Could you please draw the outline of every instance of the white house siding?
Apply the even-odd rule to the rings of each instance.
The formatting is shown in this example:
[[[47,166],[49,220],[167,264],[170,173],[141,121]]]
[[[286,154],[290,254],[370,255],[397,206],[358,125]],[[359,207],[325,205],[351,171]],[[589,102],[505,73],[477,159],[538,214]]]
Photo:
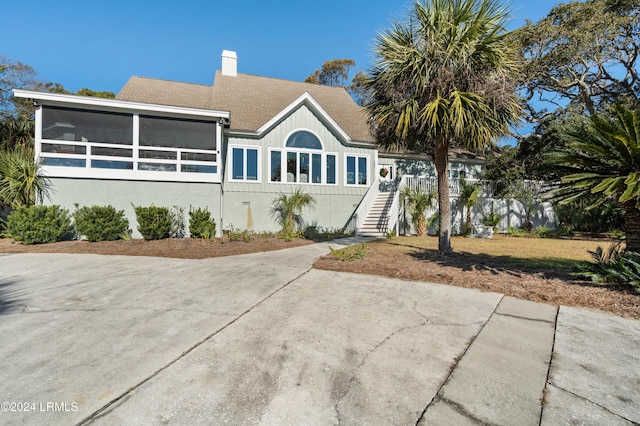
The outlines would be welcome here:
[[[347,146],[325,124],[320,117],[303,105],[259,138],[230,136],[226,145],[225,172],[223,194],[223,228],[250,229],[257,232],[264,231],[276,231],[278,227],[270,213],[272,202],[281,193],[291,193],[297,188],[302,188],[316,199],[315,207],[303,214],[306,223],[327,228],[341,228],[347,224],[351,215],[368,189],[364,186],[345,186],[345,153],[369,156],[367,173],[369,182],[373,183],[377,152],[375,148],[367,148]],[[336,154],[337,180],[336,185],[314,184],[300,184],[277,182],[269,182],[270,171],[269,166],[270,148],[284,149],[287,137],[296,130],[308,130],[318,136],[323,146],[323,152]],[[260,147],[260,182],[231,182],[231,159],[230,150],[232,146],[241,146]]]
[[[221,185],[208,183],[165,182],[86,179],[51,178],[52,190],[51,199],[45,199],[43,204],[55,204],[67,209],[72,213],[76,208],[76,204],[80,207],[98,205],[110,205],[119,210],[124,210],[135,238],[142,238],[137,229],[136,217],[132,204],[136,206],[149,206],[168,207],[179,206],[185,210],[185,218],[188,226],[188,212],[190,208],[208,208],[217,224],[220,224],[220,216]],[[221,231],[219,225],[216,232],[220,235]]]

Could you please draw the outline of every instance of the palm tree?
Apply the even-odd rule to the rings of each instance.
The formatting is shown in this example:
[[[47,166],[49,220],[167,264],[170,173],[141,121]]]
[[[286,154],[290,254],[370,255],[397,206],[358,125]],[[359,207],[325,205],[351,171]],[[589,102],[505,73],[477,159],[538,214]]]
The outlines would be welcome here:
[[[0,206],[8,206],[12,208],[16,208],[22,206],[29,206],[34,204],[47,194],[49,183],[48,179],[43,175],[40,164],[34,158],[33,151],[29,148],[18,146],[11,150],[0,151]]]
[[[312,206],[316,203],[312,195],[305,193],[303,189],[298,188],[291,194],[279,193],[277,198],[272,202],[271,214],[275,217],[276,221],[282,228],[282,233],[284,237],[288,239],[292,238],[296,230],[296,226],[302,224],[302,217],[301,215],[303,210]]]
[[[31,117],[8,117],[1,121],[0,122],[0,149],[10,149],[19,146],[24,148],[33,147],[34,121]]]
[[[427,209],[433,207],[436,195],[432,192],[426,193],[417,188],[412,188],[408,186],[403,186],[400,191],[400,199],[405,200],[405,207],[411,216],[414,227],[418,236],[426,236],[427,230],[425,215]]]
[[[439,232],[439,252],[450,253],[451,211],[448,180],[448,155],[450,147],[459,146],[472,150],[483,150],[493,145],[494,138],[508,134],[510,126],[516,123],[521,113],[516,87],[515,73],[518,69],[517,54],[505,41],[505,25],[510,12],[497,0],[433,0],[414,3],[408,22],[397,22],[380,34],[374,46],[375,60],[370,72],[371,78],[367,84],[370,95],[366,106],[371,116],[371,126],[380,145],[389,150],[401,150],[430,154],[434,159],[438,178]]]
[[[566,148],[550,152],[547,156],[547,161],[551,164],[563,168],[568,174],[561,179],[561,186],[551,193],[563,206],[579,199],[595,196],[595,200],[586,209],[592,209],[612,199],[616,200],[623,206],[625,213],[624,218],[627,250],[640,252],[640,210],[638,206],[640,202],[640,108],[633,111],[621,106],[615,106],[612,110],[612,115],[597,114],[584,121],[583,125],[571,129],[566,133],[567,143]]]
[[[481,186],[475,183],[471,183],[462,178],[459,179],[460,186],[460,191],[458,197],[458,201],[463,207],[463,216],[466,208],[466,218],[464,219],[463,234],[470,234],[472,231],[472,208],[478,203],[482,190]]]

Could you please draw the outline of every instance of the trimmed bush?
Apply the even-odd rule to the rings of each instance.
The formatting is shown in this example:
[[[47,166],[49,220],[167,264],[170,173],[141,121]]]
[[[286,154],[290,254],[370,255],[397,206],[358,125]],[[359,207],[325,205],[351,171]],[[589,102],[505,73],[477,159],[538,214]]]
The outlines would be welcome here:
[[[214,239],[216,232],[216,224],[208,209],[197,208],[196,210],[190,209],[189,214],[189,231],[192,238]]]
[[[151,205],[153,206],[146,207],[134,206],[134,210],[136,214],[138,225],[137,229],[145,240],[155,240],[167,238],[170,236],[173,229],[173,216],[168,208],[162,207],[158,207]]]
[[[129,223],[124,214],[124,210],[117,211],[113,206],[93,206],[91,207],[83,207],[77,210],[74,214],[75,225],[77,233],[84,236],[90,241],[109,241],[118,240],[129,229]]]
[[[24,244],[36,244],[60,241],[71,231],[71,220],[68,211],[56,205],[50,206],[41,206],[33,205],[28,207],[24,206],[16,208],[8,217],[7,224],[7,235],[11,238]]]

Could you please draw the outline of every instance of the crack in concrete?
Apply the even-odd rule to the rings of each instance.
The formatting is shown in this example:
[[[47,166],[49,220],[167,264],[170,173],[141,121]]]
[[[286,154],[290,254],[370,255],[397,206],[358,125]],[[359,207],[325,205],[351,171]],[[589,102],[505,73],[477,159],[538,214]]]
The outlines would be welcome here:
[[[435,402],[441,401],[446,404],[455,409],[458,413],[462,415],[476,424],[483,425],[494,425],[496,424],[486,422],[474,416],[469,412],[460,404],[446,398],[442,397],[436,397]]]
[[[566,392],[580,399],[588,402],[595,405],[611,414],[624,420],[632,424],[638,424],[638,423],[619,414],[612,411],[608,408],[604,406],[581,395],[577,394],[558,385],[549,381],[546,385],[552,386],[559,390]]]
[[[447,382],[449,381],[455,370],[473,343],[480,334],[496,312],[500,304],[505,297],[503,294],[500,299],[496,304],[491,314],[484,323],[473,338],[469,342],[463,353],[456,358],[451,368],[449,373],[437,391],[436,394],[432,399],[425,407],[418,418],[415,424],[418,426],[420,422],[424,417],[428,409],[439,396]]]
[[[353,371],[350,378],[346,389],[341,394],[334,405],[334,410],[336,414],[338,425],[342,424],[341,414],[340,412],[339,405],[344,398],[350,391],[357,375],[361,368],[372,354],[387,342],[395,336],[407,330],[423,327],[429,322],[429,319],[417,310],[417,301],[413,299],[408,299],[414,302],[412,310],[421,318],[422,322],[421,324],[410,325],[399,328],[387,336],[365,354],[360,362]]]
[[[535,318],[531,318],[510,314],[496,312],[495,315],[507,317],[524,320],[536,322],[540,322],[550,324],[554,324],[555,326],[556,321],[554,320],[548,320]]]
[[[444,322],[440,323],[436,322],[430,320],[431,325],[440,326],[446,326],[461,327],[477,325],[486,323],[484,322],[486,321],[480,320],[475,322],[463,323],[448,323]]]
[[[234,324],[254,310],[257,307],[262,304],[311,271],[311,266],[302,273],[281,286],[253,305],[224,325],[189,348],[182,352],[182,354],[141,381],[118,396],[112,399],[100,408],[87,416],[75,425],[81,426],[89,423],[108,414],[111,409],[120,405],[142,386],[179,361],[188,355],[196,349],[216,336]]]
[[[547,371],[545,386],[543,390],[543,394],[541,402],[541,406],[539,422],[539,426],[542,426],[542,421],[547,394],[547,385],[550,385],[551,370],[555,349],[558,322],[559,310],[559,305],[556,308],[556,314],[554,320],[554,330],[550,356]]]

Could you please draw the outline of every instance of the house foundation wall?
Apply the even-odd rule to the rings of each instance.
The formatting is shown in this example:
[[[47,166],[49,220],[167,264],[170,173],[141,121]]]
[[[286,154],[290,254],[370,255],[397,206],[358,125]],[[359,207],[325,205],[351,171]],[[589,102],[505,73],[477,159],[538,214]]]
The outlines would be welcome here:
[[[128,220],[134,238],[142,238],[137,229],[137,221],[133,206],[148,206],[152,205],[169,208],[176,206],[183,208],[185,212],[185,219],[188,229],[188,214],[190,207],[197,208],[208,208],[217,225],[216,234],[221,235],[221,185],[208,183],[163,182],[146,181],[50,178],[51,186],[49,198],[44,200],[43,205],[59,205],[73,213],[77,205],[80,207],[98,205],[103,206],[110,205],[119,210],[123,210]]]
[[[225,191],[223,207],[223,229],[231,229],[246,230],[256,232],[275,232],[281,230],[271,212],[274,200],[279,196],[279,192],[231,192]],[[304,226],[317,226],[326,229],[341,229],[347,226],[352,215],[363,197],[359,195],[312,194],[315,200],[315,204],[301,213],[304,221]]]

